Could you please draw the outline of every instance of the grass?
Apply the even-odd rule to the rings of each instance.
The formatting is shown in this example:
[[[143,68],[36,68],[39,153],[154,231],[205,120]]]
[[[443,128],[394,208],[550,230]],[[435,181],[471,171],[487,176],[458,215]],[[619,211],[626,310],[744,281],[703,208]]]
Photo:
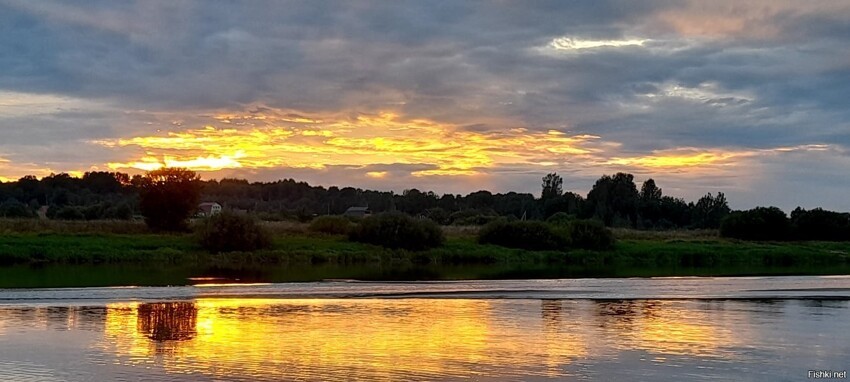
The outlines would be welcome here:
[[[644,269],[650,275],[663,269],[724,270],[746,269],[751,273],[766,269],[806,272],[807,267],[845,269],[850,267],[850,243],[830,242],[751,242],[721,239],[715,231],[653,231],[615,230],[618,241],[613,250],[530,251],[476,243],[472,228],[446,227],[448,238],[443,247],[419,252],[387,249],[373,245],[351,242],[344,237],[308,232],[306,224],[285,222],[265,222],[275,238],[271,249],[247,253],[242,252],[211,254],[200,248],[191,234],[150,234],[141,222],[58,222],[39,220],[0,220],[0,265],[99,264],[154,264],[174,266],[213,266],[230,267],[253,266],[334,265],[345,266],[367,264],[397,267],[404,266],[477,265],[496,268],[502,267],[551,269],[570,267],[580,270]]]
[[[134,221],[114,220],[78,221],[69,221],[42,219],[20,219],[0,218],[0,235],[20,233],[46,233],[69,234],[139,234],[150,233],[144,222],[139,220]]]

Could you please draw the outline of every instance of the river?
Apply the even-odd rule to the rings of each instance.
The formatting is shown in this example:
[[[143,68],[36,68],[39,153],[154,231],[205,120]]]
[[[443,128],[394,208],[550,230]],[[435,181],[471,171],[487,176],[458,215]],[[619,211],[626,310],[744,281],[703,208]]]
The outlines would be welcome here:
[[[700,277],[406,282],[361,282],[350,280],[299,283],[225,284],[216,279],[200,280],[193,286],[29,289],[0,289],[0,375],[4,381],[96,381],[111,380],[190,381],[367,380],[371,381],[430,380],[532,381],[537,380],[603,380],[685,381],[721,380],[796,381],[807,379],[808,370],[844,371],[850,366],[850,276],[704,278]]]

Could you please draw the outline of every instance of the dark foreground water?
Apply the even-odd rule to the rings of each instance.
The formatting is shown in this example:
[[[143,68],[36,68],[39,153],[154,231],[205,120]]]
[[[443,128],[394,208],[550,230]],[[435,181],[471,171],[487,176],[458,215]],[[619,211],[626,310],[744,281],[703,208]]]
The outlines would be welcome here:
[[[213,279],[206,286],[116,288],[23,289],[0,290],[0,381],[97,381],[120,380],[172,381],[383,380],[555,380],[648,381],[726,380],[806,381],[808,369],[842,371],[850,368],[850,276],[819,277],[703,278],[536,280],[383,283],[335,282],[218,286]]]

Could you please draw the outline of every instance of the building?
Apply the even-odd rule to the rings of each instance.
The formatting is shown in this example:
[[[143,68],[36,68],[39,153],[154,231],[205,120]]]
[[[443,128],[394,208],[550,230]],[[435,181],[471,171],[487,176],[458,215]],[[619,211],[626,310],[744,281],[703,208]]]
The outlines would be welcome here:
[[[349,207],[343,214],[343,216],[361,218],[366,217],[371,215],[371,211],[369,211],[368,207]]]
[[[209,217],[221,213],[222,209],[221,205],[215,202],[206,202],[199,204],[197,215],[201,217]]]

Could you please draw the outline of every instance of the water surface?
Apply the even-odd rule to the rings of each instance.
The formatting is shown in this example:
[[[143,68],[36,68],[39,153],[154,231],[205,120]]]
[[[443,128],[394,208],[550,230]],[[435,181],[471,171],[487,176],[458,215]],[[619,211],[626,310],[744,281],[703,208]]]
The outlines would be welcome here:
[[[809,369],[846,370],[850,359],[850,277],[763,277],[759,278],[699,278],[532,280],[382,283],[345,281],[232,286],[208,281],[206,286],[0,290],[0,374],[7,381],[71,381],[138,380],[160,381],[279,380],[645,380],[804,380]]]

